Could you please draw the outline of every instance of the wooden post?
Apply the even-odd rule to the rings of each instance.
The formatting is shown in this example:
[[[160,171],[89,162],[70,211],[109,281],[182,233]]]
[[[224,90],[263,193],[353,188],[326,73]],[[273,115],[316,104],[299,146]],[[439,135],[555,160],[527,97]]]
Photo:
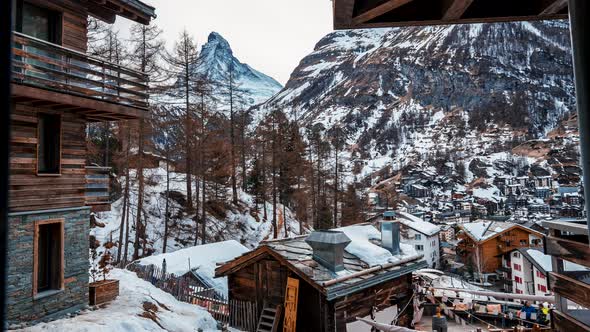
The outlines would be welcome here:
[[[11,117],[10,92],[12,48],[11,46],[12,28],[11,16],[13,1],[2,1],[0,12],[5,13],[4,18],[1,22],[0,44],[5,46],[0,47],[3,55],[0,58],[0,67],[3,72],[2,78],[0,82],[0,101],[2,104],[3,111],[0,116],[0,204],[0,326],[4,327],[5,303],[5,297],[6,293],[5,282],[6,278],[8,231],[9,227],[8,222],[8,190],[10,134],[10,121]]]
[[[298,303],[298,298],[299,280],[289,277],[287,279],[287,284],[285,294],[285,301],[284,305],[285,309],[285,314],[283,326],[283,332],[296,332],[297,309]]]

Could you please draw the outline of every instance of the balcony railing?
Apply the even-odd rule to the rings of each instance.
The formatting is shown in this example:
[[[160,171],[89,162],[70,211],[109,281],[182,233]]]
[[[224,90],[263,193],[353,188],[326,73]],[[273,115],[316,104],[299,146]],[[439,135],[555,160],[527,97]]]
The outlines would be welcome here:
[[[556,309],[552,313],[552,323],[556,331],[590,331],[590,275],[586,268],[590,268],[590,248],[588,238],[588,229],[586,225],[559,221],[544,221],[543,226],[549,229],[549,234],[544,237],[544,249],[545,253],[552,256],[552,270],[548,278],[550,289],[554,292],[556,299]],[[581,265],[575,268],[565,269],[564,260]]]
[[[110,198],[110,173],[111,169],[110,167],[90,166],[86,166],[86,181],[85,204],[92,207],[93,211],[103,211],[110,210],[111,199]]]
[[[141,109],[147,108],[148,90],[148,76],[143,73],[136,71],[54,44],[13,31],[13,59],[12,66],[13,82],[57,91],[75,95],[124,105]]]

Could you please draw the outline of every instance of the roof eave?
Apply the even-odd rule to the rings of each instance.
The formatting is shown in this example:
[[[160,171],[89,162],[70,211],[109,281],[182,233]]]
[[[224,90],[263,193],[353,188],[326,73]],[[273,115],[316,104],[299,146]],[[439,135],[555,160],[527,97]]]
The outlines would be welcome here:
[[[421,260],[402,267],[399,269],[391,271],[387,273],[379,274],[371,278],[353,284],[332,288],[334,289],[326,288],[326,299],[329,301],[357,292],[364,289],[369,288],[387,281],[398,278],[411,273],[416,270],[428,267],[427,261]]]

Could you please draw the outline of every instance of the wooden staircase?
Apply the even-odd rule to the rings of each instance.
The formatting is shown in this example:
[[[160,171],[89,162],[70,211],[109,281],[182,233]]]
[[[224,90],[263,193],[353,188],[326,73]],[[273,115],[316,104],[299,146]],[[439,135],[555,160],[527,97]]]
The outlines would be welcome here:
[[[262,312],[258,323],[257,332],[277,332],[282,312],[282,307],[280,305],[274,308],[270,307],[265,307]]]

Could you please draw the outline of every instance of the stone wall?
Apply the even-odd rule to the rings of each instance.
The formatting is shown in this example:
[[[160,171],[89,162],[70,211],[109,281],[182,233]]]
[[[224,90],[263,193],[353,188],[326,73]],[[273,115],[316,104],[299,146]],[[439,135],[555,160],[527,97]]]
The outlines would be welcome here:
[[[88,282],[89,256],[88,252],[89,216],[90,212],[88,207],[13,213],[9,214],[8,269],[7,293],[8,301],[7,317],[9,324],[42,320],[48,316],[53,316],[83,308],[88,302]],[[45,296],[37,295],[34,299],[32,286],[33,274],[33,261],[35,221],[51,219],[64,218],[64,289]]]

